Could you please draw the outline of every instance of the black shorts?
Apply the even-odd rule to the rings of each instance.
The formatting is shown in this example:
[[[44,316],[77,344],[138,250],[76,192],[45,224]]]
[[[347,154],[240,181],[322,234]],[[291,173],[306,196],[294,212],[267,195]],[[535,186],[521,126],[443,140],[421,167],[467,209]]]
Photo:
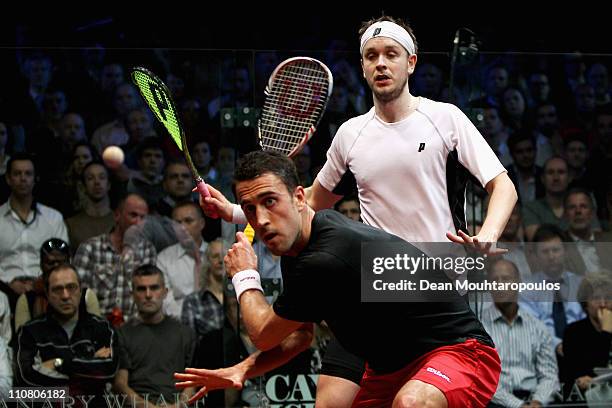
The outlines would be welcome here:
[[[360,385],[361,380],[365,370],[365,361],[344,349],[336,339],[332,338],[329,342],[323,358],[321,370],[320,374],[325,375],[343,378]]]

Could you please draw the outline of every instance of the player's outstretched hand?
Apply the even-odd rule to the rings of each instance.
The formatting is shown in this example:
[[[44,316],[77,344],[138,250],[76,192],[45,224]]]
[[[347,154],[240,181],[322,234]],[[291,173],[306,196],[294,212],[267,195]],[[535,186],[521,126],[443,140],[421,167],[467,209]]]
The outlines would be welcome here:
[[[200,196],[199,202],[202,209],[206,215],[211,218],[219,218],[219,217],[228,222],[232,222],[233,210],[233,206],[220,191],[208,184],[207,186],[211,196],[205,198]],[[198,192],[197,188],[195,188],[191,191]]]
[[[238,272],[249,269],[257,270],[257,257],[253,248],[245,234],[239,231],[236,235],[237,240],[228,251],[224,259],[227,275],[231,278]]]
[[[212,370],[206,369],[186,368],[184,373],[174,373],[174,377],[177,381],[175,387],[179,389],[190,388],[200,388],[189,400],[188,405],[205,396],[208,392],[216,390],[229,388],[242,389],[244,380],[244,373],[236,366]]]
[[[508,250],[503,248],[499,248],[496,246],[496,242],[491,242],[491,239],[484,239],[478,235],[470,236],[459,229],[458,236],[447,231],[446,236],[450,241],[464,245],[467,249],[489,256],[494,256],[506,253]]]

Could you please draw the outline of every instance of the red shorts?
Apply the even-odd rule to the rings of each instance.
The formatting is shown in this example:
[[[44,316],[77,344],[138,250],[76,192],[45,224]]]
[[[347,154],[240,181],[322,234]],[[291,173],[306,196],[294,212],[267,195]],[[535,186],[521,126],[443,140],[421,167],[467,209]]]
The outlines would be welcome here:
[[[397,393],[410,380],[419,380],[434,386],[444,393],[448,403],[448,408],[458,408],[485,407],[490,401],[497,388],[501,369],[500,359],[495,349],[485,345],[474,339],[470,339],[463,343],[437,348],[417,359],[407,366],[395,372],[378,375],[367,366],[361,382],[361,388],[354,401],[352,407],[362,408],[369,407],[390,407]]]

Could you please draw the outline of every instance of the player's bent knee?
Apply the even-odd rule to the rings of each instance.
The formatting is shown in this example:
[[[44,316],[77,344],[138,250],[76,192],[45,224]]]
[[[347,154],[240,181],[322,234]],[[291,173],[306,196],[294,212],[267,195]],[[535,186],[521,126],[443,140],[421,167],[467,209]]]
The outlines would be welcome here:
[[[435,401],[421,397],[413,395],[401,395],[403,396],[398,396],[393,400],[392,408],[446,408],[447,406],[445,402]]]
[[[360,388],[359,386],[351,381],[337,377],[321,375],[317,384],[317,391],[315,408],[350,408],[355,397]]]
[[[446,398],[442,392],[434,386],[417,380],[412,380],[405,384],[395,397],[393,401],[392,408],[447,408],[448,406]]]

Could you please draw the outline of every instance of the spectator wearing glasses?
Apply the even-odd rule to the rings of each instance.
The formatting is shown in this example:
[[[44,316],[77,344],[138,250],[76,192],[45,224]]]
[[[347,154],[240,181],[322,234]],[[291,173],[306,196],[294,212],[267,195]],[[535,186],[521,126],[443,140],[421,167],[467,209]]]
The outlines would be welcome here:
[[[46,312],[48,303],[43,280],[45,275],[47,275],[56,267],[62,264],[70,262],[70,251],[69,246],[65,241],[58,238],[52,238],[45,241],[40,248],[40,262],[41,276],[32,282],[32,290],[20,295],[17,301],[17,309],[15,318],[16,328],[17,328],[33,317],[38,317],[42,315]]]
[[[117,336],[108,321],[87,312],[85,308],[79,307],[81,296],[81,284],[76,270],[71,264],[60,264],[44,275],[44,286],[49,305],[46,314],[23,325],[18,332],[16,385],[29,386],[68,387],[70,395],[78,401],[78,396],[95,396],[87,405],[91,407],[98,406],[106,406],[102,396],[105,388],[105,382],[111,380],[117,371],[118,363],[117,353],[113,348],[117,343]]]

